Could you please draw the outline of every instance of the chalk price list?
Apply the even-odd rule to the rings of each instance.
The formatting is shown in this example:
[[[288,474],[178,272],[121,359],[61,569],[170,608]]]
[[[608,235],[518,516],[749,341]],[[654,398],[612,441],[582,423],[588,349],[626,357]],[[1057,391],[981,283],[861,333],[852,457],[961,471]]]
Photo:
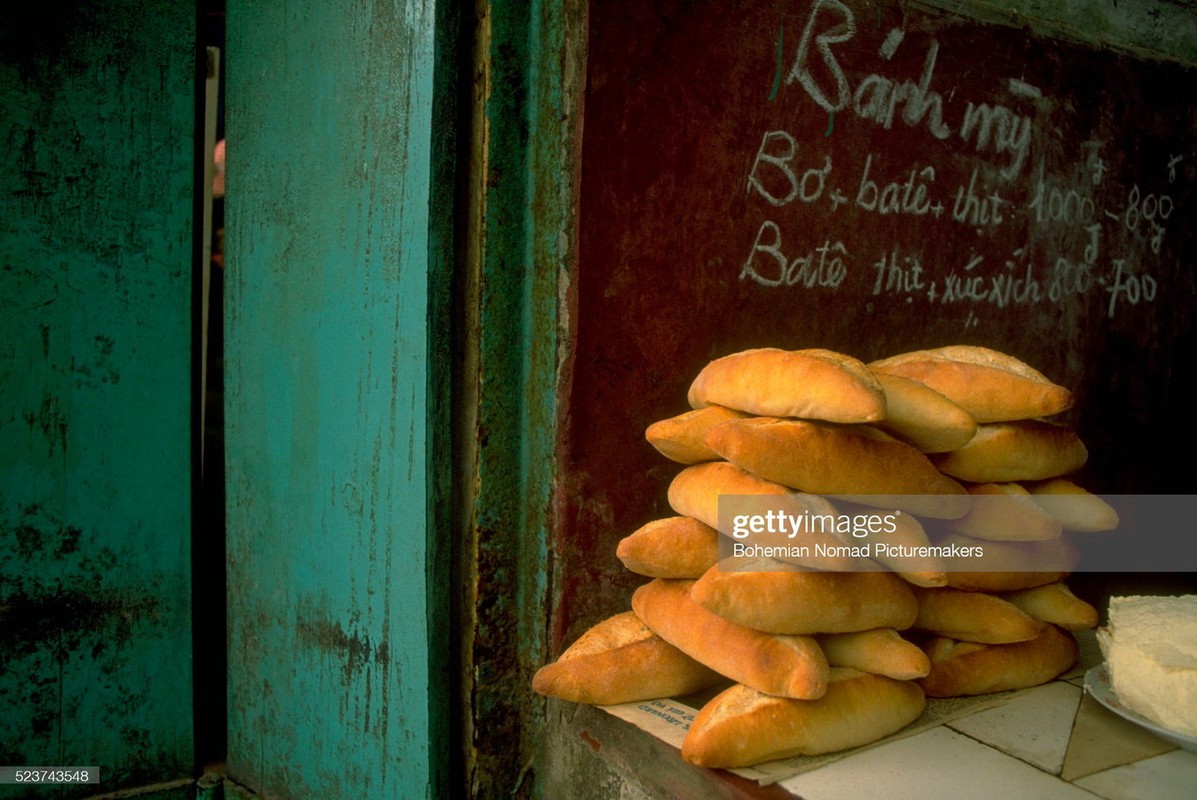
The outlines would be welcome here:
[[[1042,161],[1032,168],[1037,130],[1050,116],[1052,106],[1038,87],[1014,77],[1006,79],[1001,104],[952,99],[966,90],[937,91],[933,80],[940,45],[933,39],[927,44],[920,76],[902,81],[879,72],[866,76],[853,88],[839,62],[835,50],[857,34],[853,11],[836,0],[815,0],[787,73],[779,51],[775,88],[796,83],[808,100],[828,114],[829,124],[823,137],[803,144],[788,130],[765,131],[746,180],[749,200],[762,201],[767,210],[740,265],[739,280],[770,287],[837,290],[849,280],[868,280],[872,296],[943,305],[967,305],[966,327],[978,324],[977,311],[1047,303],[1056,304],[1102,291],[1106,317],[1157,298],[1163,290],[1150,267],[1162,257],[1167,228],[1177,211],[1172,192],[1184,155],[1170,154],[1127,189],[1111,183],[1097,140],[1081,143],[1086,156],[1063,175],[1047,173]],[[971,174],[953,187],[932,163],[891,164],[878,152],[842,156],[848,167],[837,166],[831,149],[837,112],[887,131],[900,124],[920,131],[972,160]],[[944,236],[922,236],[917,244],[895,241],[868,254],[854,249],[851,233],[836,234],[833,220],[853,210],[851,224],[858,228],[862,218],[908,218],[922,230],[942,231]],[[772,219],[774,210],[805,207],[833,222],[830,231],[807,242]],[[895,27],[877,50],[880,61],[890,61],[906,35]],[[944,241],[970,241],[959,254],[945,255]],[[920,242],[935,239],[935,263],[930,263]],[[1111,205],[1099,205],[1094,196],[1100,193]],[[954,236],[970,229],[978,236]],[[1015,235],[999,235],[1013,226]]]

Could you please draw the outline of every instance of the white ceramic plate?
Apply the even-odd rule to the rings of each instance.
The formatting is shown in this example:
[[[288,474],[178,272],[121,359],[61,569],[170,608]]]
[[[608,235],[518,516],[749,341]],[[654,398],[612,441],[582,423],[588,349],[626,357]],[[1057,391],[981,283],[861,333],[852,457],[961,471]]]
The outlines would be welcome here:
[[[1157,723],[1123,706],[1112,689],[1108,671],[1104,663],[1088,670],[1085,676],[1084,684],[1087,691],[1104,707],[1127,720],[1149,730],[1158,736],[1188,751],[1197,752],[1197,738],[1162,727]]]

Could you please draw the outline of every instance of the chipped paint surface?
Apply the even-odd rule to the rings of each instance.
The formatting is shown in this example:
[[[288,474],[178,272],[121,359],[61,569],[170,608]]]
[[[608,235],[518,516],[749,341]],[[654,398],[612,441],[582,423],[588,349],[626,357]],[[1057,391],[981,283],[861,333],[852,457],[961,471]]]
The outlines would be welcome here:
[[[115,11],[112,3],[38,6],[0,11],[0,140],[11,145],[0,172],[0,764],[102,764],[106,790],[171,780],[191,773],[190,437],[192,161],[194,5],[135,2]]]
[[[430,531],[428,426],[430,222],[434,4],[300,2],[230,5],[228,21],[228,198],[226,210],[226,444],[228,481],[229,773],[235,781],[269,797],[419,798],[433,794],[444,736],[433,736],[442,713],[433,709],[440,679],[430,674],[431,641],[438,635],[434,594],[447,590],[442,581],[430,586],[427,567]],[[254,70],[238,72],[236,53],[253,53]]]

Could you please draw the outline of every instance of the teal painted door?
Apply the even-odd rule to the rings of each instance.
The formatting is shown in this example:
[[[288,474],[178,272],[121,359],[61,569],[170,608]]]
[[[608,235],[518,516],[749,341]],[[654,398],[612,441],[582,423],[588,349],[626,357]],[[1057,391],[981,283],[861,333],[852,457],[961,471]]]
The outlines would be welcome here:
[[[191,305],[193,250],[195,68],[194,3],[103,2],[82,4],[6,5],[0,16],[0,137],[6,151],[0,162],[0,765],[98,765],[103,783],[75,790],[37,792],[37,797],[72,796],[191,777],[193,767],[191,597]],[[2,786],[0,796],[26,796],[20,787]]]
[[[435,3],[307,2],[229,2],[227,43],[226,370],[229,669],[229,773],[231,780],[271,796],[291,798],[413,798],[435,795],[445,758],[445,582],[438,549],[436,474],[438,297],[444,265],[438,252],[433,167],[444,137],[433,139],[437,12]]]

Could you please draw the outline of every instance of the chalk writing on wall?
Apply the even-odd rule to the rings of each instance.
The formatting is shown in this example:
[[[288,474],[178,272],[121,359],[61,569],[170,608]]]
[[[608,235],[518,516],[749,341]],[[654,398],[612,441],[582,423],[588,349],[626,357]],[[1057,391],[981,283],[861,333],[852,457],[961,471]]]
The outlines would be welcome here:
[[[895,26],[879,39],[875,70],[857,78],[844,67],[842,52],[858,52],[860,27],[853,9],[839,0],[813,0],[794,48],[778,47],[772,92],[760,103],[784,103],[788,115],[803,123],[816,113],[828,116],[824,136],[813,140],[781,127],[769,127],[761,136],[743,183],[749,207],[759,207],[757,228],[742,239],[745,253],[738,266],[738,279],[767,287],[830,292],[862,285],[871,297],[933,307],[967,305],[966,326],[976,326],[984,313],[1012,307],[1059,304],[1096,295],[1107,318],[1164,297],[1169,290],[1160,277],[1169,225],[1184,214],[1174,192],[1187,153],[1162,152],[1146,159],[1145,173],[1112,181],[1100,137],[1078,143],[1072,163],[1060,163],[1057,150],[1035,152],[1059,133],[1058,102],[1051,89],[1021,75],[966,74],[967,80],[949,83],[937,80],[936,69],[942,46],[936,35],[913,36]],[[860,120],[873,128],[866,151],[840,146],[835,137],[836,114]],[[856,235],[873,218],[904,218],[916,223],[881,242]],[[918,160],[895,156],[886,135],[897,128],[920,134]],[[917,48],[918,74],[900,74],[887,68],[903,48]],[[813,211],[826,221],[814,234],[807,221]],[[941,246],[946,238],[969,243],[966,248]],[[778,213],[806,206],[804,215]]]

